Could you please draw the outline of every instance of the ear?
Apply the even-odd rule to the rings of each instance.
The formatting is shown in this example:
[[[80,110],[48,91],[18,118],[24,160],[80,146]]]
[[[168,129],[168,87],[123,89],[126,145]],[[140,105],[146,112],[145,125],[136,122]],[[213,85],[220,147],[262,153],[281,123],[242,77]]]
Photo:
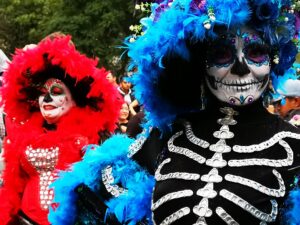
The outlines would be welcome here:
[[[295,98],[295,103],[296,107],[300,107],[300,97],[295,97],[294,100]]]

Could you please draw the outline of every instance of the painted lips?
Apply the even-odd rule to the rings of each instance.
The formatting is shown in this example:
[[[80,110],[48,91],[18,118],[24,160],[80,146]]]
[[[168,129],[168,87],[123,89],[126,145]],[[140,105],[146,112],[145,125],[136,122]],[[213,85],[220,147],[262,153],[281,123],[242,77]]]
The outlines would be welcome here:
[[[50,105],[44,105],[43,108],[45,110],[52,110],[57,108],[57,107]]]

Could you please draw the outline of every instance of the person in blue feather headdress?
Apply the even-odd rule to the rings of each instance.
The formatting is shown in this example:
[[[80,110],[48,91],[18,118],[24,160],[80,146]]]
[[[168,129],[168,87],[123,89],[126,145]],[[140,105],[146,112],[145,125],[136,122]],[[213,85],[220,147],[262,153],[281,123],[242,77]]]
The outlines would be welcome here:
[[[125,42],[128,47],[128,55],[132,59],[130,68],[138,68],[132,79],[137,100],[145,106],[147,121],[144,132],[135,141],[119,134],[109,139],[101,146],[88,146],[83,160],[73,165],[70,171],[61,173],[59,178],[53,185],[55,196],[54,203],[58,203],[48,217],[52,224],[110,224],[211,225],[232,224],[249,225],[284,224],[295,225],[300,224],[300,195],[297,177],[300,173],[300,156],[299,152],[300,130],[265,110],[264,96],[270,96],[269,91],[271,77],[279,77],[285,74],[293,64],[298,51],[296,46],[297,38],[296,14],[300,3],[287,0],[167,0],[152,4],[152,12],[150,16],[141,20],[143,27],[143,35],[135,38],[129,37]]]
[[[279,114],[283,119],[289,122],[295,126],[300,127],[300,82],[299,77],[296,73],[296,69],[289,69],[283,76],[279,77],[274,77],[273,81],[274,85],[274,89],[277,91],[272,95],[274,95],[273,106],[274,104],[275,113]]]

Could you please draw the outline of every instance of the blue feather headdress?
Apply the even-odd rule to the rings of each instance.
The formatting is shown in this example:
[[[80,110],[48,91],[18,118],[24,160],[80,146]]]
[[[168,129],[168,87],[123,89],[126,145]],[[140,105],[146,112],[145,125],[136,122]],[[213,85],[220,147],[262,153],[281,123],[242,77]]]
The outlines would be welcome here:
[[[293,64],[297,51],[293,42],[295,31],[295,7],[290,0],[173,0],[166,0],[162,2],[152,4],[152,12],[150,16],[141,20],[144,35],[140,36],[133,42],[126,42],[131,63],[130,69],[134,67],[138,70],[132,78],[137,99],[143,104],[148,112],[147,118],[150,125],[165,130],[178,114],[193,110],[198,110],[200,95],[195,89],[200,89],[202,78],[205,73],[205,67],[201,65],[189,69],[189,62],[195,58],[191,52],[190,43],[202,43],[206,40],[218,37],[215,28],[222,26],[228,29],[237,28],[245,25],[250,26],[260,33],[266,42],[271,45],[279,59],[279,63],[272,66],[273,74],[283,74]],[[186,62],[185,76],[189,81],[172,75],[172,71],[168,73],[169,65],[175,65],[177,59]],[[202,48],[196,49],[201,56]],[[177,67],[174,71],[182,69]]]

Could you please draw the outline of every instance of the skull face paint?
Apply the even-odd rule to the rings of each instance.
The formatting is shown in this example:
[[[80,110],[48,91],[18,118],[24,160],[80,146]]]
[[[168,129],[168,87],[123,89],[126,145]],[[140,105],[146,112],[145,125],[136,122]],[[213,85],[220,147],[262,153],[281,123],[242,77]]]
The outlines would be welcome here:
[[[39,97],[39,104],[40,110],[44,118],[47,122],[48,124],[52,124],[58,122],[59,119],[64,115],[74,106],[75,106],[75,102],[73,100],[71,93],[69,89],[62,81],[58,79],[50,78],[45,83],[41,89],[42,94]]]
[[[207,56],[207,71],[206,82],[211,92],[220,100],[228,103],[232,105],[244,105],[249,104],[256,100],[261,96],[267,85],[269,80],[270,64],[269,47],[263,41],[255,31],[247,28],[243,28],[235,33],[237,34],[228,34],[220,35],[220,38],[210,43],[210,45]]]

